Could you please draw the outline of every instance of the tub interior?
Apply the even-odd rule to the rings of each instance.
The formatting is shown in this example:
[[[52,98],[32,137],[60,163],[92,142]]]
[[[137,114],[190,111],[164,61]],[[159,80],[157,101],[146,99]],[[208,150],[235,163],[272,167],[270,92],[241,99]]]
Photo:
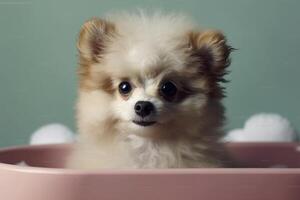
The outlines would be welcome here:
[[[245,168],[298,168],[300,167],[300,143],[229,143],[225,145],[231,158],[238,167]],[[58,168],[63,168],[68,156],[72,150],[72,145],[66,144],[62,144],[60,145],[40,145],[6,149],[0,150],[0,163],[11,164],[17,164],[24,161],[27,165],[35,167]]]
[[[39,145],[8,149],[6,150],[0,151],[0,163],[19,165],[26,165],[34,167],[57,168],[64,168],[68,156],[72,150],[72,145],[63,144],[61,145]]]

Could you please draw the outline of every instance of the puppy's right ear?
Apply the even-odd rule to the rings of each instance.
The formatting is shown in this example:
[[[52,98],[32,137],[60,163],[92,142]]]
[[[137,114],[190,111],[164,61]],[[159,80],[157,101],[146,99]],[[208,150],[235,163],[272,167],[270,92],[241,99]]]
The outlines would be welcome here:
[[[103,55],[107,42],[112,39],[116,32],[115,26],[113,23],[97,18],[93,18],[84,23],[80,31],[77,46],[80,56],[87,61],[100,62],[101,58]]]

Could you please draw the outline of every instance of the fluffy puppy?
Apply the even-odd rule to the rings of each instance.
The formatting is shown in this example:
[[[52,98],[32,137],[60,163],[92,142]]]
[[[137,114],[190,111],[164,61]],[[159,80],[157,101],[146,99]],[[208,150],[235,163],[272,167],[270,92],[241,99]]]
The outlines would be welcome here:
[[[226,43],[224,35],[220,31],[200,29],[186,17],[174,14],[165,15],[161,14],[146,15],[142,14],[124,14],[116,16],[111,16],[105,19],[94,18],[88,21],[82,26],[78,40],[79,62],[79,94],[77,106],[77,120],[80,137],[68,162],[68,167],[86,169],[113,168],[175,168],[216,167],[223,166],[224,148],[218,141],[223,135],[222,126],[224,119],[224,109],[220,101],[223,96],[223,89],[219,83],[226,81],[223,77],[229,64],[229,56],[231,49]]]

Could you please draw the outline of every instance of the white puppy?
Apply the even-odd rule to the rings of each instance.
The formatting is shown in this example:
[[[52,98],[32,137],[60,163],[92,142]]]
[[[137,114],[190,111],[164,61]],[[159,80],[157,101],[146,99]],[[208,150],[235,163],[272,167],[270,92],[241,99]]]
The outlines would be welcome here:
[[[232,48],[226,44],[226,39],[220,31],[200,29],[185,16],[171,14],[167,15],[157,14],[150,15],[138,14],[123,14],[102,19],[96,18],[87,21],[82,27],[78,38],[79,61],[79,96],[77,106],[77,117],[80,136],[79,141],[69,159],[68,167],[88,169],[109,168],[172,168],[195,167],[214,167],[223,166],[224,148],[218,141],[223,136],[222,125],[224,118],[224,110],[221,101],[223,94],[223,89],[219,84],[225,81],[223,77],[230,62],[229,57]]]

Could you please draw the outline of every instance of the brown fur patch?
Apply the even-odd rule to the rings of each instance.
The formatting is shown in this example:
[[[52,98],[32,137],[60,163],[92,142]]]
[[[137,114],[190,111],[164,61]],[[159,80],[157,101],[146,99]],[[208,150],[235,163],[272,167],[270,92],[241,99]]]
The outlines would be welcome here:
[[[157,67],[152,67],[148,68],[146,72],[145,71],[145,75],[148,79],[155,78],[161,74],[165,69],[165,67],[161,66],[155,66]]]
[[[108,93],[113,94],[115,90],[115,88],[113,86],[113,81],[109,76],[105,76],[103,80],[101,80],[101,84],[100,84],[99,88]]]
[[[226,82],[226,79],[224,77],[227,73],[227,68],[230,64],[230,59],[229,57],[230,53],[233,49],[227,43],[225,36],[221,32],[215,31],[206,31],[204,32],[191,32],[188,34],[189,42],[189,46],[190,62],[191,68],[195,67],[198,71],[197,73],[201,76],[197,78],[202,78],[208,90],[210,96],[220,98],[224,96],[223,89],[219,82]]]
[[[94,18],[84,23],[80,31],[77,46],[79,54],[79,67],[78,71],[80,89],[91,90],[101,89],[106,92],[112,94],[114,91],[112,79],[104,73],[96,73],[91,72],[92,65],[96,63],[100,63],[102,57],[105,52],[105,46],[109,43],[111,38],[116,32],[115,25],[102,19]]]
[[[110,76],[109,76],[105,74],[91,74],[93,73],[85,69],[82,73],[80,70],[84,68],[79,68],[79,81],[80,89],[87,90],[101,90],[107,93],[113,95],[116,89],[114,88],[113,81]]]
[[[80,56],[91,61],[98,62],[101,58],[104,52],[107,43],[116,33],[116,29],[114,25],[114,24],[98,18],[94,18],[85,22],[80,31],[77,45],[79,52]]]

